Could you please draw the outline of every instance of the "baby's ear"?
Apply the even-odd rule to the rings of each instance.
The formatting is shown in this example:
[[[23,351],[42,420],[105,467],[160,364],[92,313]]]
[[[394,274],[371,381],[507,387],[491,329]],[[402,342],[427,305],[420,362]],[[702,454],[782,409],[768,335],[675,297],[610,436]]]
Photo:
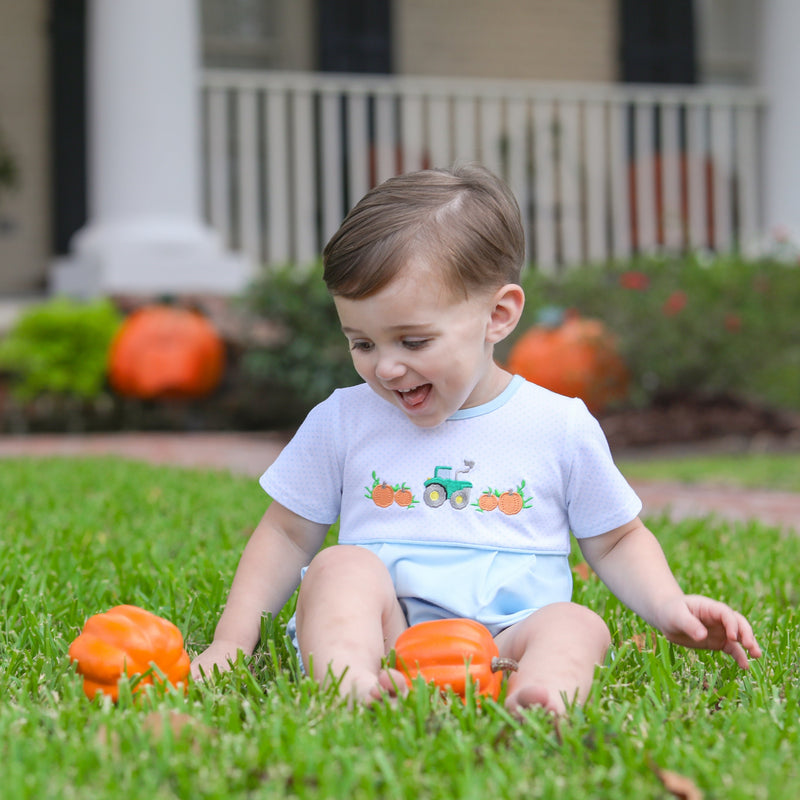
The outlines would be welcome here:
[[[518,284],[506,284],[494,293],[492,300],[493,305],[486,335],[487,342],[494,344],[503,340],[513,331],[518,323],[525,304],[525,297],[523,289]]]

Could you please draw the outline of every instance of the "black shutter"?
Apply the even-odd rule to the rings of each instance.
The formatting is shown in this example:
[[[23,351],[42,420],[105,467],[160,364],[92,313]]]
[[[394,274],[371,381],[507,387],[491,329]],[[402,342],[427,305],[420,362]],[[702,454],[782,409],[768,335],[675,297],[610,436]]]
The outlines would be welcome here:
[[[52,170],[52,246],[55,254],[67,254],[71,236],[84,225],[87,217],[86,92],[86,0],[49,0],[50,36],[50,74],[51,94],[50,99]]]
[[[621,77],[624,82],[646,83],[693,84],[697,81],[695,46],[695,33],[693,0],[620,0],[621,49]]]
[[[321,71],[368,73],[388,73],[392,72],[391,43],[391,0],[318,0],[319,67]]]

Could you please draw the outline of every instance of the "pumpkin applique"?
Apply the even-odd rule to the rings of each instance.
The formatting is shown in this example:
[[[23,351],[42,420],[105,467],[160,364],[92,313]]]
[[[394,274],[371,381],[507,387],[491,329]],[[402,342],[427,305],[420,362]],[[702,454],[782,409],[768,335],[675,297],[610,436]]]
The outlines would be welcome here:
[[[398,505],[405,508],[411,507],[415,502],[413,494],[404,482],[394,492],[394,502]]]
[[[164,681],[173,685],[186,684],[190,670],[190,659],[184,648],[183,636],[173,623],[146,610],[132,605],[118,605],[106,612],[89,617],[81,633],[71,644],[68,651],[70,659],[77,663],[77,672],[83,676],[83,691],[92,700],[98,692],[110,696],[115,702],[119,695],[118,681],[124,677],[140,676],[132,691],[137,692],[142,686]]]
[[[526,481],[522,480],[516,489],[509,489],[503,492],[490,488],[485,489],[476,502],[472,504],[479,512],[490,512],[496,509],[509,516],[515,515],[531,507],[533,499],[525,494]]]
[[[409,687],[419,675],[427,682],[435,684],[443,692],[449,689],[464,699],[467,693],[467,687],[472,683],[476,696],[498,699],[501,690],[504,672],[517,670],[518,664],[513,659],[501,658],[495,641],[487,628],[476,621],[464,618],[454,618],[422,622],[407,628],[398,638],[395,644],[396,666],[404,675]]]
[[[365,487],[365,497],[380,508],[388,508],[394,504],[406,509],[411,508],[418,503],[413,494],[405,483],[394,486],[380,479],[375,471],[372,471],[372,485]]]

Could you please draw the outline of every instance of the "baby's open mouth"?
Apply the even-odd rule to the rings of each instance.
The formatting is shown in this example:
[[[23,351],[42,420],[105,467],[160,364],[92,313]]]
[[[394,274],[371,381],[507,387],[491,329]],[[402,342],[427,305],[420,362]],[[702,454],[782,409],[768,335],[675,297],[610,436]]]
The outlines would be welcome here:
[[[427,398],[432,388],[431,384],[428,383],[405,390],[397,390],[396,393],[404,407],[413,408],[421,405]]]

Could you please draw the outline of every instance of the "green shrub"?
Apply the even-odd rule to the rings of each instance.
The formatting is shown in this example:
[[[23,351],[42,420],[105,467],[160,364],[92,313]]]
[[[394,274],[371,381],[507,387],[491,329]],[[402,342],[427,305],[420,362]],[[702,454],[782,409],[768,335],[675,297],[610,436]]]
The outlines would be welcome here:
[[[96,398],[103,390],[107,372],[107,354],[113,336],[121,322],[121,316],[110,301],[102,300],[86,303],[63,298],[55,299],[29,307],[21,315],[5,338],[0,343],[0,367],[12,374],[12,390],[19,400],[28,400],[46,394],[69,396],[85,399]]]
[[[800,342],[796,318],[800,310],[800,266],[780,260],[745,261],[738,258],[687,257],[641,259],[623,264],[577,267],[553,278],[530,269],[522,279],[527,298],[524,315],[515,333],[498,348],[497,356],[502,362],[513,344],[547,307],[574,308],[583,316],[602,319],[615,335],[632,376],[631,403],[642,407],[669,397],[726,394],[741,395],[779,407],[800,408]],[[299,415],[338,387],[358,382],[334,308],[321,276],[321,265],[305,270],[289,267],[264,272],[249,290],[244,301],[253,313],[277,324],[282,334],[272,346],[253,346],[245,353],[244,366],[251,376],[278,380],[299,399]]]
[[[356,384],[360,380],[354,369],[333,302],[322,279],[322,267],[320,262],[309,269],[289,265],[278,268],[265,269],[249,288],[243,302],[251,313],[276,325],[278,329],[277,339],[269,345],[250,345],[241,360],[244,371],[255,379],[278,383],[295,396],[302,407],[297,409],[301,414],[326,397],[334,388]]]
[[[800,342],[796,317],[800,308],[800,267],[772,260],[747,262],[736,258],[701,259],[697,257],[646,260],[605,267],[581,267],[554,278],[531,271],[524,278],[527,300],[524,317],[506,348],[533,323],[546,306],[576,309],[583,316],[601,319],[618,337],[619,347],[632,373],[632,402],[643,406],[665,397],[724,393],[745,395],[778,406],[800,408]]]

